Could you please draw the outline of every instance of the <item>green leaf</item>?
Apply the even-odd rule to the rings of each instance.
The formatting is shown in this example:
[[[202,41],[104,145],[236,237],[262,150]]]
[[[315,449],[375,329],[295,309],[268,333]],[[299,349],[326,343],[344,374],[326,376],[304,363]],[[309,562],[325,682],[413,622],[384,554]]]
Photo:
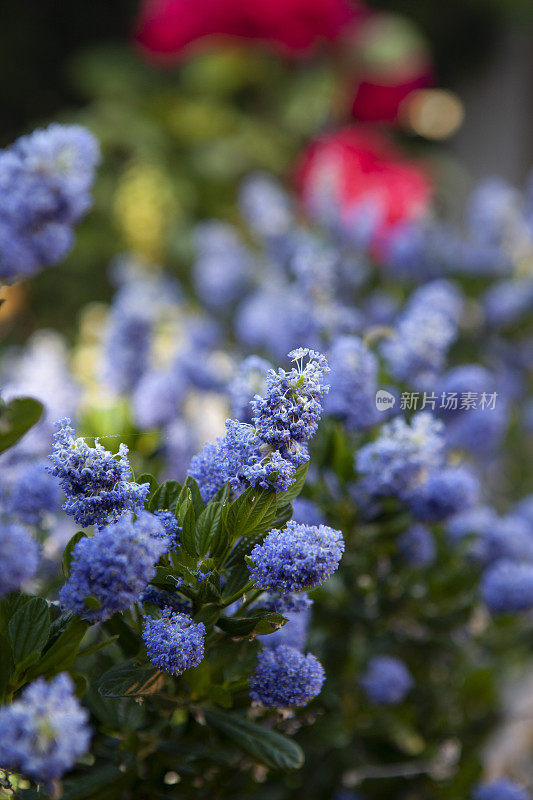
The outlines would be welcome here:
[[[99,692],[95,683],[92,683],[84,699],[93,714],[102,722],[106,725],[111,728],[120,730],[124,727],[129,730],[135,730],[143,725],[146,715],[144,707],[134,698],[123,697],[119,698],[103,697]]]
[[[147,505],[147,509],[152,512],[158,510],[173,510],[182,488],[178,482],[174,481],[166,481],[155,490]]]
[[[85,607],[89,610],[93,610],[98,611],[101,607],[101,601],[95,597],[91,595],[84,597],[84,603]]]
[[[97,797],[101,800],[105,800],[122,796],[119,786],[125,786],[131,780],[131,776],[114,765],[108,764],[100,767],[91,767],[90,771],[81,777],[76,777],[65,779],[63,786],[64,791],[61,795],[62,800],[90,800]]]
[[[19,609],[33,597],[19,592],[12,592],[0,599],[0,630],[7,634],[8,626],[10,620]]]
[[[2,633],[0,635],[0,703],[3,701],[4,695],[9,684],[12,676],[14,666],[12,656],[10,643],[7,635]]]
[[[114,666],[103,674],[98,683],[98,691],[102,696],[107,697],[139,696],[152,693],[162,673],[151,665],[140,665],[133,659]]]
[[[137,479],[137,483],[141,485],[147,483],[149,484],[148,502],[152,496],[158,488],[158,483],[156,479],[152,474],[148,473],[142,473]]]
[[[36,597],[31,599],[26,603],[14,614],[9,623],[8,632],[14,664],[18,671],[22,671],[35,662],[38,658],[48,639],[51,625],[48,605],[45,600]]]
[[[176,516],[183,530],[179,534],[182,546],[190,556],[197,557],[199,552],[198,545],[198,539],[196,525],[196,517],[192,497],[182,503],[176,510]]]
[[[248,617],[222,617],[217,621],[217,626],[232,636],[247,636],[251,634],[259,635],[263,635],[271,633],[281,628],[288,620],[279,613],[262,610],[249,615]]]
[[[62,560],[62,567],[65,577],[68,578],[70,574],[70,569],[74,547],[83,538],[87,537],[87,534],[83,531],[79,531],[71,537],[64,550]]]
[[[276,493],[272,490],[264,490],[249,486],[230,507],[224,520],[224,524],[231,538],[257,535],[269,531],[275,518],[277,504]]]
[[[201,513],[196,523],[196,535],[198,543],[198,551],[201,558],[205,557],[210,551],[212,544],[214,552],[217,549],[221,527],[221,518],[222,504],[210,502],[207,506]]]
[[[246,720],[240,717],[211,709],[204,709],[206,723],[231,739],[250,755],[271,768],[286,771],[300,769],[304,762],[304,753],[298,745],[283,735]]]
[[[203,606],[194,616],[193,618],[195,622],[201,622],[208,628],[215,624],[219,618],[221,613],[221,608],[215,604],[208,603]]]
[[[185,480],[176,504],[177,508],[186,500],[191,500],[194,508],[195,516],[198,517],[204,509],[205,505],[202,499],[199,487],[195,480],[190,475]]]
[[[285,504],[290,503],[300,494],[304,486],[309,466],[309,461],[297,467],[294,482],[285,492],[278,494],[278,507],[284,506]]]
[[[293,514],[293,507],[291,503],[288,503],[282,506],[281,507],[278,502],[276,517],[272,525],[272,529],[283,529],[288,521],[292,518]]]
[[[43,412],[43,408],[42,404],[33,398],[24,397],[22,398],[15,398],[6,404],[0,401],[0,453],[6,450],[14,444],[34,425],[38,422]]]
[[[40,675],[51,677],[60,672],[71,668],[76,658],[80,644],[90,624],[78,616],[73,616],[64,629],[42,656],[39,662],[30,669],[26,676],[27,680],[32,680]]]

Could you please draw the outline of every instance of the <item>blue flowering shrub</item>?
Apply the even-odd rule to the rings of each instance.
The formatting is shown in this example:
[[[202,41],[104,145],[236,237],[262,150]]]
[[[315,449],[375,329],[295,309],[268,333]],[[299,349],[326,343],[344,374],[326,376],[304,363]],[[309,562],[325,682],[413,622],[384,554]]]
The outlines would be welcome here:
[[[316,226],[298,216],[287,193],[266,175],[247,178],[241,193],[242,225],[205,220],[194,233],[190,274],[175,277],[131,254],[114,260],[110,276],[117,289],[109,307],[86,308],[73,349],[52,333],[33,336],[23,352],[10,352],[1,364],[0,453],[0,789],[6,797],[118,800],[185,797],[272,800],[351,798],[527,800],[532,788],[512,764],[491,763],[486,744],[506,715],[504,681],[526,667],[530,647],[533,600],[533,505],[524,476],[531,417],[526,371],[531,343],[528,315],[533,297],[527,264],[533,262],[530,202],[491,183],[474,192],[459,229],[429,218],[395,231],[376,263],[367,243],[338,224],[333,203]],[[46,226],[51,224],[49,192],[63,200],[52,209],[71,230],[88,208],[89,172],[97,158],[85,134],[53,128],[50,142],[29,138],[19,153],[54,154],[69,141],[68,174],[42,178]],[[35,255],[35,243],[20,226],[0,251],[8,278],[59,262],[62,251],[35,256],[23,272],[10,254],[15,233]]]

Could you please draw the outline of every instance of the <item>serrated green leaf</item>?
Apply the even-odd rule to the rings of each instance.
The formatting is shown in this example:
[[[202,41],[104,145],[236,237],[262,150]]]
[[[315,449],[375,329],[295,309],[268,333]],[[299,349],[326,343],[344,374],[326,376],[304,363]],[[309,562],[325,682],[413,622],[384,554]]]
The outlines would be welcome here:
[[[287,771],[300,769],[304,762],[304,754],[300,747],[293,741],[278,733],[234,715],[211,709],[204,709],[206,723],[231,739],[250,755],[267,766],[276,769]]]
[[[231,539],[247,536],[254,536],[269,531],[275,518],[277,503],[276,493],[272,490],[264,490],[250,486],[235,500],[223,518],[223,523]]]
[[[18,671],[22,671],[35,662],[38,658],[48,639],[51,627],[49,610],[45,600],[36,597],[31,599],[15,612],[9,623],[8,632],[12,655],[15,666]]]
[[[0,402],[0,453],[6,450],[13,445],[34,425],[39,421],[43,411],[43,405],[33,398],[25,397],[20,398],[16,398],[7,403]]]
[[[160,671],[151,665],[138,663],[132,659],[114,666],[103,674],[98,683],[98,691],[104,697],[134,697],[152,693],[161,675]]]
[[[67,544],[64,550],[62,560],[62,567],[63,573],[67,579],[70,574],[70,569],[74,548],[79,541],[88,535],[83,531],[79,531],[73,535]]]

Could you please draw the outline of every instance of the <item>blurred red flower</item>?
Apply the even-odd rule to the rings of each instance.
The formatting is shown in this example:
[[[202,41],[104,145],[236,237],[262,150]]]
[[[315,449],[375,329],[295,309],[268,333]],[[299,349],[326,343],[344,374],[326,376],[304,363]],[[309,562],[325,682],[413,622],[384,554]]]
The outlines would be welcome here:
[[[208,37],[230,37],[258,40],[285,54],[304,54],[309,51],[321,40],[334,41],[357,19],[362,7],[348,0],[143,0],[138,22],[136,37],[141,46],[153,56],[164,58],[179,58],[185,49],[194,44],[198,45]]]
[[[432,196],[432,182],[428,173],[419,162],[406,159],[389,138],[373,129],[363,125],[354,125],[320,137],[306,148],[297,167],[297,180],[299,195],[307,211],[315,218],[341,226],[345,233],[356,238],[367,238],[377,256],[389,239],[391,231],[400,223],[416,218],[427,210]]]
[[[389,84],[376,82],[371,80],[362,80],[357,87],[352,107],[352,113],[355,118],[364,121],[397,123],[398,119],[398,112],[401,103],[412,91],[429,87],[433,85],[433,77],[430,68],[407,80],[399,80],[398,82]]]

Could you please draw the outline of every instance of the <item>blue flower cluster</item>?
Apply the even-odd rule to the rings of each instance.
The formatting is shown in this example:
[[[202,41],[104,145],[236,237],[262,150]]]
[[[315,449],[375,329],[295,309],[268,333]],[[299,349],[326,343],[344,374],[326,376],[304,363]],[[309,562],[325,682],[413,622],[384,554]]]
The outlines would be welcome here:
[[[99,157],[98,145],[91,133],[81,126],[52,124],[45,129],[39,129],[27,136],[22,136],[10,147],[0,152],[0,280],[11,281],[32,275],[41,268],[55,264],[62,260],[73,246],[73,226],[80,221],[91,205],[90,191]]]
[[[193,267],[193,280],[197,295],[208,309],[224,309],[240,298],[246,286],[251,266],[251,258],[249,252],[240,239],[236,230],[229,224],[213,220],[199,224],[194,233],[197,257]]]
[[[47,514],[55,514],[60,506],[61,498],[61,492],[56,480],[48,473],[46,460],[29,464],[23,469],[14,482],[10,489],[9,495],[6,501],[6,511],[12,516],[17,518],[26,525],[40,525],[43,521]]]
[[[272,708],[287,708],[304,706],[320,693],[325,677],[323,668],[319,661],[310,653],[305,655],[295,648],[284,645],[265,650],[258,655],[258,664],[250,680],[250,696],[253,701]]]
[[[194,623],[189,615],[182,613],[175,613],[169,608],[164,608],[160,618],[156,619],[145,616],[142,636],[145,643],[150,661],[158,668],[174,676],[180,675],[186,670],[196,666],[201,662],[204,656],[204,648],[205,626],[201,623]]]
[[[388,656],[377,656],[368,663],[366,673],[360,677],[359,682],[371,702],[376,705],[387,704],[395,705],[401,703],[414,684],[413,679],[406,665],[399,658]]]
[[[117,519],[124,513],[130,511],[136,512],[143,507],[149,488],[148,484],[139,485],[131,481],[132,475],[127,457],[128,449],[123,443],[119,447],[118,460],[95,439],[95,447],[90,447],[82,437],[74,439],[74,431],[66,417],[55,425],[59,430],[54,434],[53,449],[49,457],[53,466],[49,467],[50,473],[58,478],[66,496],[66,501],[63,508],[67,514],[73,516],[76,522],[83,527],[93,525],[100,528]]]
[[[34,577],[39,565],[39,548],[37,543],[31,536],[27,529],[18,524],[0,521],[0,596],[11,592],[20,589],[22,585]]]
[[[355,462],[356,468],[362,477],[359,484],[371,496],[395,496],[404,498],[425,479],[427,473],[440,467],[443,463],[444,451],[443,423],[437,420],[428,412],[423,411],[416,414],[409,425],[403,418],[394,419],[389,423],[383,425],[376,440],[363,446],[356,455]]]
[[[378,370],[378,360],[358,336],[341,336],[335,340],[330,350],[328,358],[331,370],[329,392],[325,400],[325,411],[343,421],[348,430],[359,430],[367,428],[377,422],[378,413],[375,402]]]
[[[130,513],[123,515],[117,522],[110,524],[91,538],[85,537],[79,540],[73,550],[69,579],[60,590],[60,601],[62,606],[92,622],[104,621],[117,612],[126,610],[134,603],[155,574],[155,566],[160,557],[168,550],[169,541],[163,534],[163,527],[157,517],[147,512],[141,512],[135,521]]]
[[[77,758],[86,752],[90,743],[91,733],[88,724],[89,714],[79,703],[75,695],[73,682],[66,673],[62,673],[48,683],[41,677],[24,689],[19,697],[11,705],[0,708],[0,764],[3,768],[14,771],[50,785],[73,767]]]
[[[502,559],[497,561],[485,571],[481,583],[481,592],[484,602],[492,613],[513,613],[533,608],[533,562],[521,563],[506,559]]]
[[[446,353],[459,332],[457,328],[462,309],[462,301],[458,291],[450,282],[439,280],[425,285],[414,292],[407,303],[395,327],[393,337],[384,342],[381,349],[392,374],[399,380],[409,380],[412,384],[426,386],[429,380],[443,370]]]
[[[324,356],[308,349],[301,349],[288,354],[297,364],[290,372],[270,370],[267,376],[265,396],[256,395],[251,402],[253,427],[235,420],[226,420],[226,436],[204,446],[203,450],[190,461],[189,473],[198,483],[204,500],[210,500],[227,481],[235,492],[249,484],[263,488],[273,488],[278,492],[285,491],[294,481],[296,468],[308,460],[307,441],[315,435],[322,410],[322,401],[329,387],[323,385],[323,374],[329,370]],[[302,361],[308,357],[305,367]]]
[[[513,781],[504,778],[485,784],[478,785],[473,794],[474,800],[531,800],[531,795],[526,789]]]
[[[313,588],[321,584],[337,569],[344,550],[344,541],[341,532],[324,525],[316,526],[302,525],[290,520],[283,531],[274,529],[268,534],[262,544],[256,545],[250,554],[254,567],[249,567],[251,580],[257,588],[283,593],[299,591]]]
[[[462,466],[441,468],[431,473],[424,482],[414,487],[407,497],[408,508],[416,519],[429,522],[441,521],[453,515],[476,505],[479,501],[480,489],[479,480],[470,468]]]
[[[192,606],[191,601],[178,594],[162,589],[156,587],[149,584],[139,595],[139,601],[142,603],[152,603],[162,610],[167,607],[174,612],[185,613],[189,614]],[[177,578],[176,586],[180,585]]]

